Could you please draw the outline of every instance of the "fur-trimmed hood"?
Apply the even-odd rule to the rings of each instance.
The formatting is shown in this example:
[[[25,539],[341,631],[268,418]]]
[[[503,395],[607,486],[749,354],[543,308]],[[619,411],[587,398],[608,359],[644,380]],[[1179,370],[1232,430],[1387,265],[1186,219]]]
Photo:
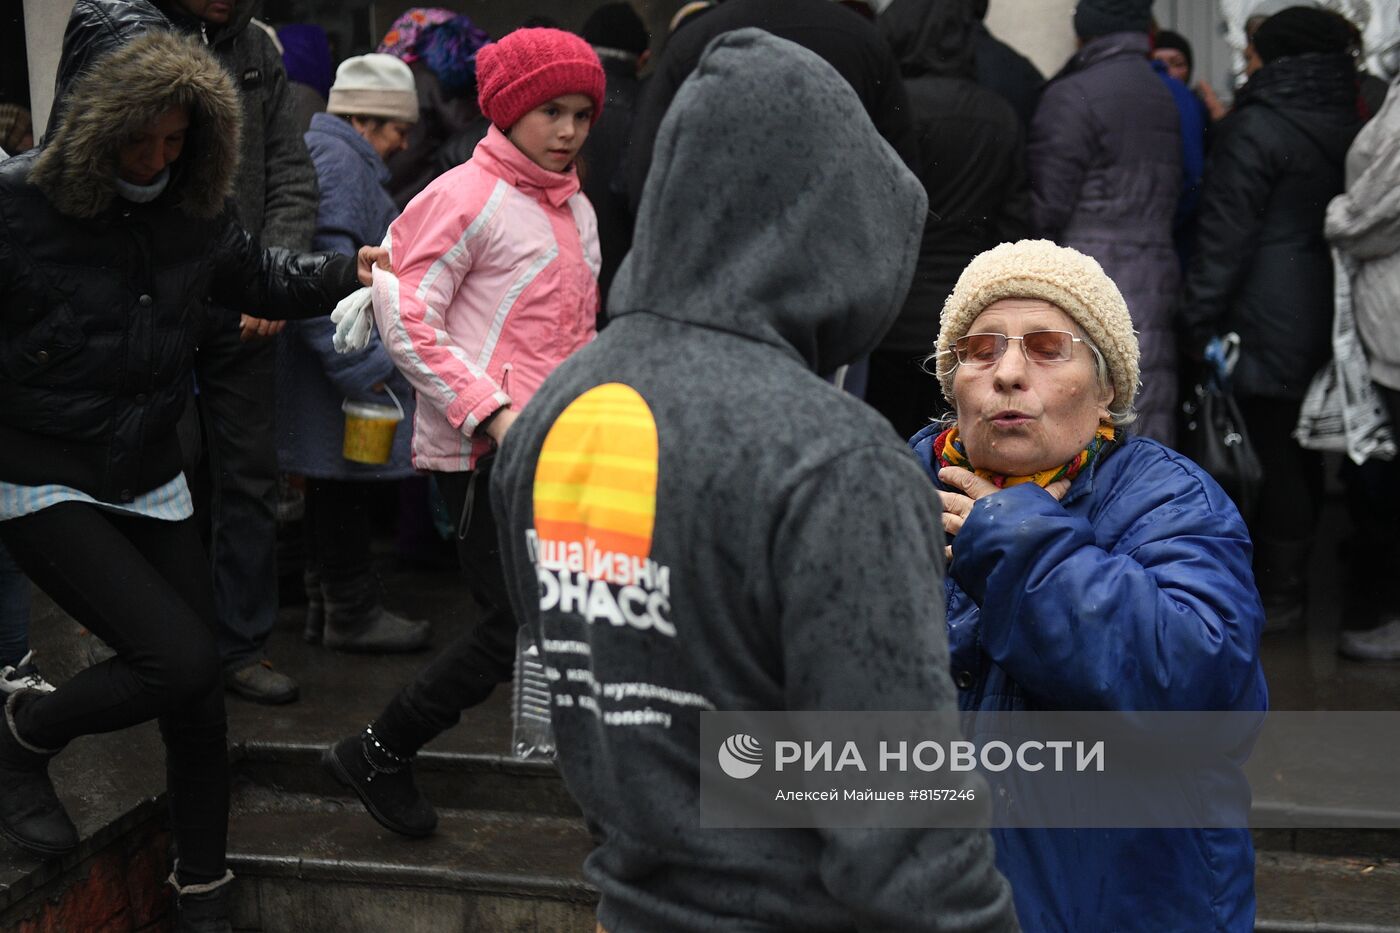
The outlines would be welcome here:
[[[160,30],[141,35],[97,59],[69,84],[60,123],[46,138],[29,178],[61,213],[81,219],[93,218],[109,208],[116,196],[118,147],[173,106],[190,108],[191,124],[181,156],[174,166],[169,191],[178,197],[179,208],[194,217],[211,218],[219,214],[232,191],[238,164],[242,111],[234,84],[220,63],[196,40]]]

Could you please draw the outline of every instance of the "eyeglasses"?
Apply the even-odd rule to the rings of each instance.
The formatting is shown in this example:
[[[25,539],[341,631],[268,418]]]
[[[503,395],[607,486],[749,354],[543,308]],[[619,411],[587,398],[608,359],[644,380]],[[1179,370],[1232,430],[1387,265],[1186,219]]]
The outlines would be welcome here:
[[[1037,363],[1065,362],[1072,358],[1073,344],[1088,342],[1065,331],[1057,330],[1032,331],[1016,338],[998,333],[979,333],[965,335],[954,342],[952,350],[959,364],[978,367],[993,365],[1003,358],[1010,340],[1020,341],[1023,354],[1026,360]]]

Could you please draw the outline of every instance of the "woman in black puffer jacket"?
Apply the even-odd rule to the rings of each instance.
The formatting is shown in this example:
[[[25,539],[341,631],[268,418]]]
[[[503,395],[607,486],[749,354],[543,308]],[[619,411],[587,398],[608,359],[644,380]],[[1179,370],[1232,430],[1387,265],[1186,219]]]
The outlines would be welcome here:
[[[224,707],[210,579],[183,475],[176,425],[189,393],[191,356],[202,318],[215,308],[258,309],[270,318],[320,315],[357,286],[356,260],[333,253],[301,255],[260,247],[234,221],[228,202],[237,165],[240,106],[231,78],[200,44],[164,31],[158,16],[145,21],[94,24],[91,64],[68,86],[56,127],[41,148],[0,165],[0,536],[24,571],[70,615],[117,650],[117,657],[84,670],[50,694],[12,693],[0,729],[0,833],[38,855],[59,855],[75,847],[79,838],[47,776],[48,760],[74,738],[158,719],[166,746],[170,804],[180,860],[172,879],[179,891],[180,930],[227,930],[225,850],[228,802]]]
[[[1205,173],[1195,249],[1178,311],[1184,350],[1199,359],[1210,339],[1233,331],[1241,337],[1240,358],[1231,380],[1251,437],[1264,465],[1265,481],[1251,531],[1255,544],[1255,572],[1268,617],[1267,629],[1286,628],[1302,620],[1306,563],[1316,525],[1323,480],[1321,455],[1301,449],[1291,437],[1305,392],[1314,374],[1330,357],[1333,292],[1332,262],[1322,226],[1328,202],[1343,190],[1345,153],[1359,128],[1355,67],[1346,52],[1351,40],[1347,23],[1334,13],[1296,6],[1270,17],[1255,34],[1254,45],[1264,63],[1239,93],[1234,111],[1218,125]]]

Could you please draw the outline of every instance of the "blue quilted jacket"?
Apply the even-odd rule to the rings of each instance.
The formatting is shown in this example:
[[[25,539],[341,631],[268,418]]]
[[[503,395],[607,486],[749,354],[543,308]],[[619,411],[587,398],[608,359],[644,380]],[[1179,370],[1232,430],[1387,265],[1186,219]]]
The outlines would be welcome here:
[[[1264,710],[1268,699],[1258,651],[1263,614],[1251,572],[1252,546],[1242,519],[1224,491],[1192,461],[1147,438],[1129,437],[1077,479],[1060,503],[1034,485],[1017,486],[979,500],[957,536],[946,589],[951,668],[963,710]],[[1055,830],[994,829],[998,867],[1011,883],[1022,926],[1033,931],[1251,931],[1254,925],[1254,853],[1248,829],[1125,829]],[[937,484],[931,450],[940,426],[932,425],[909,442]]]

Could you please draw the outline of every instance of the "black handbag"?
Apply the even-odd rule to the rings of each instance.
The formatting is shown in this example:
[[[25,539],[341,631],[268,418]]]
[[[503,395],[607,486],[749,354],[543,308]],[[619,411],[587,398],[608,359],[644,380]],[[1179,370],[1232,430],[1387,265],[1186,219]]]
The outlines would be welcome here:
[[[1184,416],[1179,446],[1181,451],[1208,472],[1230,496],[1247,522],[1253,517],[1264,475],[1262,465],[1249,437],[1244,420],[1228,384],[1212,373],[1198,382],[1182,406]]]

